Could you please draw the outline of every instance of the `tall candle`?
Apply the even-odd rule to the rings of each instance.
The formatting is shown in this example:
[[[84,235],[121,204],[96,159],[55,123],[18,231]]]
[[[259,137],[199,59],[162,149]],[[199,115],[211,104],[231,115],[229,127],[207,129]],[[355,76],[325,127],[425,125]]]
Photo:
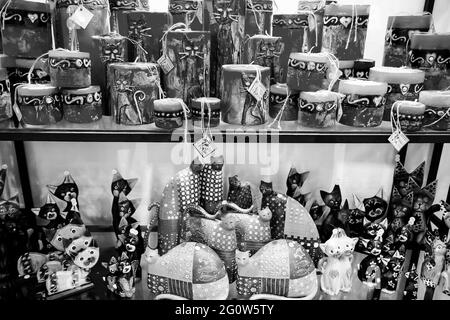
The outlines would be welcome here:
[[[289,95],[288,101],[286,102],[288,91],[287,85],[278,83],[270,86],[270,99],[269,114],[271,118],[276,118],[278,114],[285,104],[283,113],[281,116],[281,121],[294,121],[298,119],[298,100],[299,94],[294,92],[290,92]]]
[[[300,124],[306,127],[322,128],[334,126],[336,122],[337,110],[342,96],[335,92],[323,90],[315,92],[301,92],[299,100],[299,111],[298,118]]]
[[[450,129],[450,91],[436,91],[432,90],[430,91],[422,91],[420,94],[419,101],[425,105],[426,107],[423,123],[424,127],[429,128],[435,130],[440,130],[445,131]]]
[[[375,67],[370,69],[369,80],[388,83],[388,91],[386,95],[386,102],[383,120],[390,121],[390,113],[392,105],[397,101],[402,100],[406,100],[413,101],[419,98],[420,91],[422,91],[425,77],[425,73],[420,70],[407,68],[385,67]]]
[[[60,102],[58,96],[58,88],[47,84],[25,84],[17,88],[17,104],[21,113],[24,123],[32,125],[46,125],[53,124],[61,120],[62,116],[62,112]]]
[[[90,54],[87,52],[81,52],[65,50],[54,50],[49,52],[49,69],[52,86],[64,88],[83,88],[91,86],[91,64]]]
[[[393,107],[393,115],[394,119],[400,122],[401,130],[407,132],[412,132],[419,131],[422,127],[422,122],[424,118],[425,108],[426,108],[424,104],[416,101],[397,101]]]
[[[241,37],[244,39],[247,37],[259,34],[271,34],[272,19],[273,11],[273,0],[240,0],[240,13],[239,22],[240,24],[239,29],[241,33]]]
[[[172,130],[181,127],[183,124],[183,119],[184,115],[182,105],[179,99],[173,98],[166,98],[164,99],[159,99],[154,101],[154,111],[155,125],[160,128],[168,130]]]
[[[385,99],[386,101],[385,95],[387,92],[387,83],[378,82],[355,79],[348,80],[341,80],[339,86],[339,92],[345,95],[345,97],[342,103],[342,116],[340,120],[340,123],[351,126],[360,127],[374,127],[381,126],[384,109]]]

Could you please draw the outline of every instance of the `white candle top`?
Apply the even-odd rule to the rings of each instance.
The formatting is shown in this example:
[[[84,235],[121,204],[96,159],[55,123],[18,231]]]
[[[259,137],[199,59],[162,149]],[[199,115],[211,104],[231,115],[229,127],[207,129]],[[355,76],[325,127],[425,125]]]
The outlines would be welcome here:
[[[369,80],[373,81],[382,82],[386,82],[390,84],[414,84],[423,83],[425,78],[425,73],[421,70],[408,68],[386,67],[374,67],[370,69]]]
[[[393,105],[394,111],[397,111],[402,114],[418,115],[422,115],[426,112],[425,111],[426,108],[424,104],[419,102],[413,101],[398,101]]]
[[[255,36],[251,36],[248,40],[249,41],[253,39],[259,40],[263,39],[264,40],[275,40],[273,41],[280,40],[281,38],[281,37],[265,35],[253,35]]]
[[[354,67],[354,63],[356,63],[352,60],[339,60],[339,69],[352,69]]]
[[[166,99],[162,99],[154,100],[154,109],[155,111],[164,112],[173,112],[182,110],[182,106],[180,100],[181,99],[173,98],[164,98]]]
[[[342,96],[339,93],[326,90],[318,90],[320,91],[312,92],[303,92],[300,94],[300,98],[309,102],[317,103],[324,102],[337,101]]]
[[[287,84],[283,83],[277,83],[272,85],[271,84],[270,91],[271,93],[281,95],[287,96],[287,95],[290,91],[287,86]]]
[[[289,57],[289,58],[301,61],[309,61],[319,63],[325,63],[329,62],[329,58],[328,54],[324,53],[308,53],[296,52],[292,52]]]
[[[387,92],[387,83],[383,82],[368,81],[364,80],[354,79],[350,79],[348,80],[341,80],[339,84],[339,92],[345,94],[371,95],[385,95]]]
[[[419,101],[427,106],[436,107],[450,107],[450,91],[444,91],[431,90],[427,91],[423,91],[421,92],[419,97]]]
[[[66,89],[62,90],[62,93],[66,94],[77,95],[83,95],[91,93],[101,92],[101,90],[100,86],[89,86],[91,87],[76,89]]]
[[[19,85],[17,90],[19,91],[16,93],[20,96],[42,96],[54,94],[58,92],[58,88],[50,85],[48,84],[25,84],[21,86]]]
[[[222,66],[223,73],[224,72],[251,72],[256,73],[256,70],[260,69],[261,73],[270,71],[270,68],[261,66],[260,65],[250,64],[227,64]]]
[[[72,58],[76,59],[81,58],[90,58],[90,53],[88,52],[84,52],[65,50],[66,49],[62,50],[53,50],[48,52],[49,59],[50,58]]]

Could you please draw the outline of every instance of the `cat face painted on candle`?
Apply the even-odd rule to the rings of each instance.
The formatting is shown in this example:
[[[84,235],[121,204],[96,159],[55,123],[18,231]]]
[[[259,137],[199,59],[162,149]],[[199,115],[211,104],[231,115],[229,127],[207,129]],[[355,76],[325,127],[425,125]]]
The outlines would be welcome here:
[[[235,5],[236,2],[232,0],[228,1],[225,1],[216,3],[213,10],[213,14],[214,18],[219,25],[230,25],[234,22],[238,22],[239,17],[237,9]]]
[[[199,37],[190,39],[185,35],[184,43],[183,48],[186,51],[182,52],[179,52],[180,58],[181,59],[192,59],[194,60],[198,58],[200,59],[204,59],[205,54],[204,49],[205,51],[205,44],[204,37],[203,35]]]

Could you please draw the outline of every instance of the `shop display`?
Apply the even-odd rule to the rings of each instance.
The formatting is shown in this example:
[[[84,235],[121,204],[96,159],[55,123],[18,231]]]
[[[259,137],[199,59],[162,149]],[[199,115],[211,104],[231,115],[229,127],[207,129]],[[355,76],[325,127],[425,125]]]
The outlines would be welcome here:
[[[423,127],[432,129],[433,130],[447,131],[450,127],[450,91],[424,91],[420,93],[419,100],[421,103],[425,104],[426,108],[424,117],[423,122]]]
[[[375,67],[375,60],[367,59],[359,59],[354,61],[353,72],[353,77],[354,77],[358,79],[369,79],[369,75],[370,71],[371,68]]]
[[[186,118],[185,112],[187,112],[183,109],[182,100],[175,98],[167,98],[163,99],[154,100],[154,119],[156,127],[168,130],[172,130],[183,126],[183,119]]]
[[[87,123],[100,120],[102,117],[102,93],[100,87],[96,86],[92,86],[87,88],[70,90],[66,89],[61,91],[61,101],[64,117],[65,120],[76,123]]]
[[[216,98],[208,97],[203,97],[201,98],[193,99],[190,108],[192,115],[192,121],[194,126],[199,127],[217,127],[220,123],[220,113],[221,103],[220,99]]]
[[[369,81],[384,82],[388,83],[388,90],[386,96],[386,101],[383,120],[389,121],[392,107],[395,102],[404,100],[411,101],[416,101],[419,97],[420,93],[423,89],[424,85],[425,75],[423,71],[406,68],[382,67],[374,67],[370,69]]]
[[[242,296],[250,296],[251,300],[262,299],[275,299],[296,298],[302,300],[312,300],[316,294],[318,287],[316,272],[314,265],[306,250],[299,244],[294,241],[285,239],[272,241],[263,247],[251,257],[248,251],[236,251],[236,259],[238,267],[238,276],[236,284],[238,294]]]
[[[212,249],[205,245],[193,242],[185,242],[175,247],[161,257],[156,250],[149,250],[145,253],[148,264],[148,287],[153,294],[156,295],[156,299],[177,299],[182,298],[196,300],[225,300],[229,292],[229,283],[224,264],[216,253]]]
[[[183,23],[190,29],[198,31],[205,30],[206,24],[205,19],[208,19],[204,11],[204,0],[169,0],[169,6],[168,10],[171,15],[173,20],[173,24],[179,23]]]
[[[450,85],[450,70],[449,66],[450,62],[450,34],[424,33],[420,33],[416,32],[411,35],[409,61],[408,66],[417,69],[423,70],[425,74],[424,90],[446,90]]]
[[[154,101],[160,97],[161,88],[158,65],[151,63],[114,63],[109,65],[108,70],[108,84],[111,109],[116,123],[124,125],[137,125],[153,123]]]
[[[301,92],[299,100],[299,104],[298,122],[303,126],[308,127],[325,128],[334,126],[336,122],[338,108],[340,108],[341,102],[343,95],[330,91],[320,90],[316,92]]]
[[[324,18],[323,36],[322,41],[322,52],[328,52],[334,54],[340,60],[355,60],[363,58],[365,47],[370,8],[370,5],[349,5],[331,4],[325,7]]]
[[[384,111],[384,107],[386,99],[385,96],[387,92],[387,83],[359,80],[341,80],[338,91],[346,96],[342,102],[342,116],[339,121],[341,123],[345,125],[357,127],[375,127],[381,125]]]
[[[239,15],[239,29],[241,33],[242,38],[245,39],[248,37],[259,34],[270,34],[272,29],[273,0],[240,0]]]
[[[393,104],[392,110],[392,114],[393,120],[397,119],[403,132],[415,132],[421,130],[425,111],[425,105],[419,102],[409,101],[398,101]]]
[[[10,82],[8,78],[8,76],[7,69],[1,68],[0,69],[0,122],[3,121],[7,120],[11,118],[13,114],[12,111],[11,99],[10,86]]]
[[[223,78],[221,86],[222,97],[221,102],[222,120],[227,123],[248,126],[258,125],[266,123],[268,118],[270,81],[270,68],[253,65],[224,65],[222,69],[223,74]]]
[[[298,93],[289,92],[286,84],[277,83],[270,86],[269,114],[271,118],[276,118],[279,113],[283,110],[281,116],[280,121],[294,121],[298,119],[298,100],[299,96]],[[286,103],[286,98],[288,100]]]
[[[178,29],[167,32],[163,41],[163,55],[172,68],[163,69],[164,86],[167,92],[167,97],[182,99],[189,106],[192,99],[210,96],[210,51],[211,44],[209,31],[194,31],[187,29]]]
[[[51,49],[54,44],[52,46],[51,24],[52,22],[50,6],[48,3],[30,2],[26,2],[19,0],[15,0],[2,4],[2,41],[3,53],[9,56],[24,58],[36,58],[40,56]]]
[[[430,30],[432,19],[432,14],[424,14],[418,15],[392,16],[388,18],[385,44],[384,51],[383,66],[394,67],[400,67],[408,65],[409,48],[412,32],[426,32]]]
[[[25,84],[17,87],[17,99],[16,103],[20,111],[20,115],[16,113],[17,117],[22,119],[25,124],[34,125],[46,125],[56,123],[62,119],[62,110],[58,90],[56,87],[46,84]]]
[[[64,50],[55,50],[49,52],[49,65],[51,84],[56,87],[65,88],[85,88],[91,86],[91,67],[92,63],[90,58],[90,54],[85,52],[79,52]]]
[[[305,182],[309,176],[310,172],[308,171],[300,173],[293,166],[290,170],[286,181],[287,189],[286,195],[296,200],[303,206],[305,206],[308,199],[307,199],[310,193],[303,194],[301,190]]]

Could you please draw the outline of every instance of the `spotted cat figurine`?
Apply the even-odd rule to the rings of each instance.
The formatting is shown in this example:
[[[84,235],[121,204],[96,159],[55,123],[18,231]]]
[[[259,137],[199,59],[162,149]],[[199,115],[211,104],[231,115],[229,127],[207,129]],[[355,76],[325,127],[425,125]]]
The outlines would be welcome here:
[[[389,225],[389,229],[396,235],[406,224],[412,212],[413,200],[413,192],[410,192],[407,196],[402,197],[396,187],[394,187],[393,190],[390,211],[388,217],[391,221]]]
[[[356,237],[354,236],[359,237],[363,235],[364,231],[364,227],[363,223],[365,215],[365,208],[361,200],[354,194],[353,193],[354,204],[354,208],[350,210],[348,217],[347,223],[347,227],[349,232],[349,236]]]
[[[309,172],[298,173],[295,168],[291,168],[286,182],[287,186],[287,191],[286,195],[291,197],[299,202],[303,206],[305,206],[308,199],[309,193],[305,194],[302,193],[301,190],[302,187],[309,175]]]
[[[393,186],[396,188],[400,196],[403,197],[407,196],[411,192],[410,179],[415,182],[415,185],[422,186],[424,180],[425,162],[422,162],[416,169],[411,172],[408,172],[400,161],[400,157],[396,157],[396,164],[394,174]]]

